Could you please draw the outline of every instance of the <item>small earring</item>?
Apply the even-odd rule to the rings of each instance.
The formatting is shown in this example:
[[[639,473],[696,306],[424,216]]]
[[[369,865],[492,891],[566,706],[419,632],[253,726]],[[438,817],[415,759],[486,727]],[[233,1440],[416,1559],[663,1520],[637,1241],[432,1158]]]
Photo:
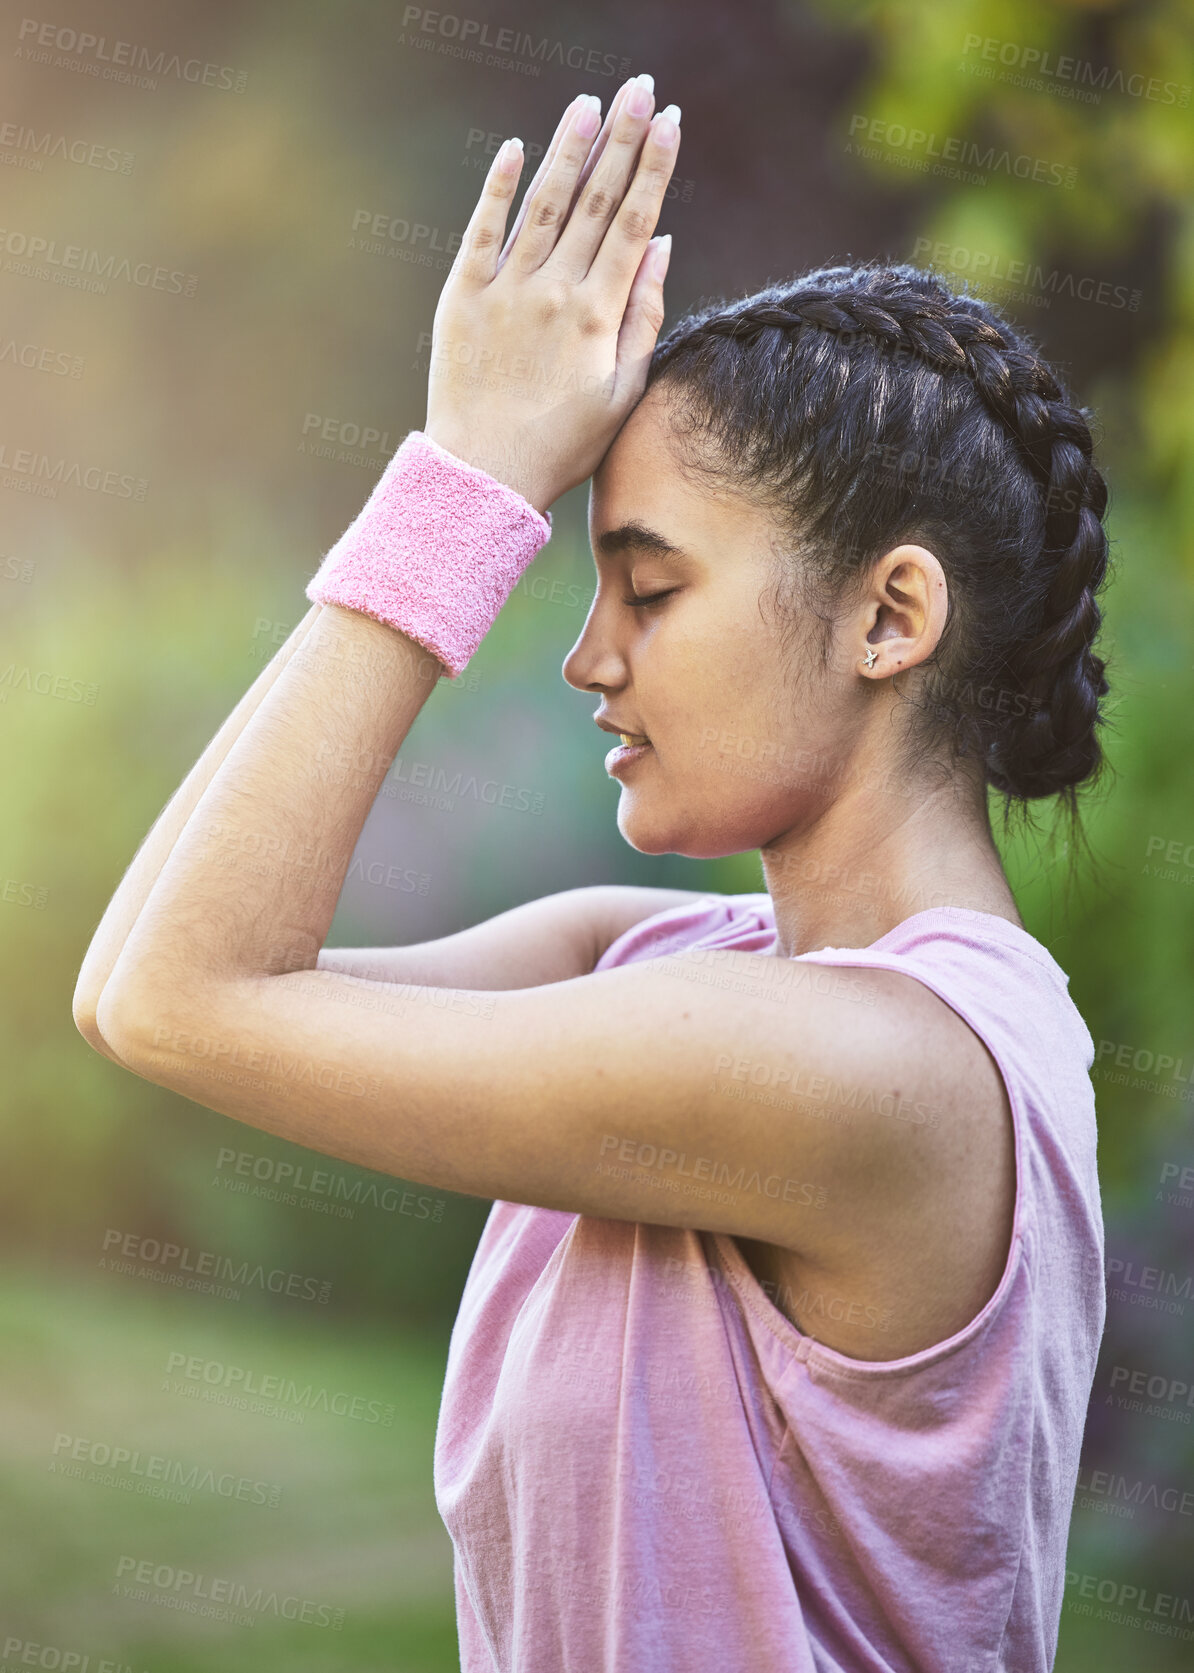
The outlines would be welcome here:
[[[877,659],[877,654],[873,647],[868,647],[865,658],[867,668],[872,669]]]

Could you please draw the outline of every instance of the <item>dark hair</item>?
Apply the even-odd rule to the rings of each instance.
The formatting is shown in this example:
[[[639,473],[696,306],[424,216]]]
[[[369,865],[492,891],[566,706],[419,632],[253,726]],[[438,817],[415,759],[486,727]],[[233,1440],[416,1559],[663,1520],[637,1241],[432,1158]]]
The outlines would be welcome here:
[[[948,740],[952,753],[981,755],[987,782],[1012,803],[1059,793],[1076,819],[1075,788],[1103,771],[1100,700],[1108,693],[1104,661],[1091,649],[1102,621],[1095,597],[1107,571],[1106,484],[1093,463],[1089,413],[1076,407],[1035,346],[982,299],[952,290],[940,275],[913,266],[870,263],[822,268],[733,301],[706,304],[688,313],[657,342],[646,385],[663,384],[682,459],[697,472],[758,496],[776,513],[783,536],[803,562],[780,571],[780,585],[838,600],[892,546],[910,540],[934,550],[946,575],[950,598],[946,628],[932,657],[917,672],[929,731]]]

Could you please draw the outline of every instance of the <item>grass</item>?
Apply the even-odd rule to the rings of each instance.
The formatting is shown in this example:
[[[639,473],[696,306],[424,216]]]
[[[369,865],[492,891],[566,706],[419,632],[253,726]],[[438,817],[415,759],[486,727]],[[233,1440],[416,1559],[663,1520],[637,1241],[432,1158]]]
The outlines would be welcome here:
[[[168,1673],[346,1673],[435,1673],[458,1668],[450,1541],[436,1510],[432,1487],[432,1444],[446,1357],[446,1340],[413,1337],[403,1329],[245,1312],[240,1305],[148,1293],[133,1280],[6,1276],[0,1279],[0,1326],[8,1347],[0,1436],[0,1489],[4,1497],[7,1554],[1,1668],[29,1663],[29,1644],[90,1658],[87,1668]],[[392,1425],[306,1409],[293,1396],[266,1414],[185,1395],[184,1388],[211,1395],[202,1373],[188,1379],[171,1354],[212,1367],[236,1366],[358,1399],[358,1414],[394,1406]],[[251,1625],[176,1606],[218,1579],[241,1583],[258,1602],[244,1612]],[[202,1472],[171,1499],[136,1490],[153,1480],[150,1455]],[[158,1571],[147,1600],[120,1595],[120,1567],[131,1559]],[[270,1594],[306,1601],[316,1622],[289,1621],[273,1610]],[[141,1453],[139,1466],[111,1468],[104,1447]],[[207,1577],[206,1583],[174,1583],[182,1570]],[[343,1610],[341,1628],[318,1623]]]

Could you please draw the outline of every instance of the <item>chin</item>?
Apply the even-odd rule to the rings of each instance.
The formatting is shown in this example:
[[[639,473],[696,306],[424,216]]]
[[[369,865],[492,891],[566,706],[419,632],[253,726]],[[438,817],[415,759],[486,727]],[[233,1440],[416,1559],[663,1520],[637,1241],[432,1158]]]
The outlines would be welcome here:
[[[711,820],[707,825],[693,822],[691,816],[670,820],[659,812],[650,812],[624,790],[619,803],[617,821],[619,832],[630,846],[644,854],[674,853],[692,859],[717,859],[744,852],[757,845],[749,839],[727,839],[724,827],[717,829]]]
[[[660,828],[657,824],[626,810],[626,797],[624,792],[619,804],[617,819],[618,829],[624,840],[633,848],[645,854],[658,854],[678,852],[665,829]]]

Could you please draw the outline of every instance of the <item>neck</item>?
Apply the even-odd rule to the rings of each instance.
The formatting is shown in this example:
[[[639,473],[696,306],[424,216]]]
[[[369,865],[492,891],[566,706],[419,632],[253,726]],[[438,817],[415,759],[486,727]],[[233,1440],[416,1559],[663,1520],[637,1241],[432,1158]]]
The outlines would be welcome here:
[[[963,773],[931,785],[913,780],[896,790],[894,782],[854,784],[805,824],[784,834],[760,850],[765,878],[774,908],[778,956],[791,957],[827,946],[864,948],[913,914],[932,907],[955,906],[991,913],[1021,923],[990,829],[984,787]]]

